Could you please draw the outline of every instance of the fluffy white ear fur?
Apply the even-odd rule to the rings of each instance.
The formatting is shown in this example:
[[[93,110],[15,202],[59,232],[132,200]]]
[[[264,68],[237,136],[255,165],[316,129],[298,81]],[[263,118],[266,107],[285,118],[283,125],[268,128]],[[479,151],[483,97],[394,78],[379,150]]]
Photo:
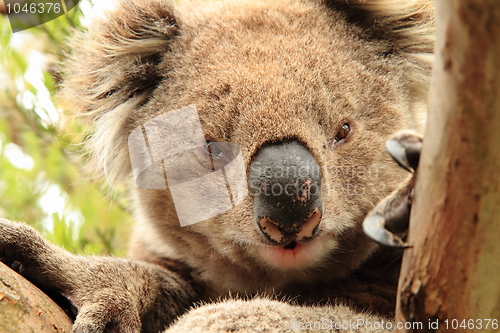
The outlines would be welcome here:
[[[159,0],[118,1],[117,7],[103,17],[95,18],[88,31],[77,33],[70,44],[73,54],[66,63],[64,84],[61,95],[63,103],[72,116],[76,115],[85,118],[91,127],[85,150],[90,154],[90,169],[104,172],[106,178],[111,184],[126,177],[130,172],[126,146],[129,129],[130,112],[144,103],[162,79],[157,69],[163,54],[167,52],[172,39],[179,33],[180,25],[171,1]]]

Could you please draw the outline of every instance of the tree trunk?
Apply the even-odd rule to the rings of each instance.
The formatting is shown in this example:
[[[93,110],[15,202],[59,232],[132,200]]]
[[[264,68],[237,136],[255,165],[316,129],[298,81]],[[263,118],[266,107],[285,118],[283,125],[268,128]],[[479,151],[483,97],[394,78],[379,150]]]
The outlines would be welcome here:
[[[11,333],[67,333],[71,332],[72,321],[60,307],[41,291],[21,276],[0,262],[0,332]]]
[[[437,37],[436,58],[430,95],[430,108],[424,144],[418,172],[408,240],[413,247],[405,251],[400,279],[396,322],[404,327],[397,332],[429,332],[468,331],[497,332],[500,318],[500,8],[498,0],[436,0]]]

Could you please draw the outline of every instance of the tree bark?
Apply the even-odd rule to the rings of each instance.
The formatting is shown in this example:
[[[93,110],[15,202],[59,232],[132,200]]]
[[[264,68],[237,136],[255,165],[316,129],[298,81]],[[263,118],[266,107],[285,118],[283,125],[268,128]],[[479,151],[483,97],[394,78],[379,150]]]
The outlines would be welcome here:
[[[423,149],[417,177],[408,241],[413,247],[405,251],[399,285],[396,324],[407,326],[397,332],[446,332],[450,331],[473,332],[496,332],[500,330],[491,320],[486,330],[487,319],[500,321],[500,59],[500,8],[498,0],[436,0],[437,42],[435,53],[436,58],[430,95],[430,107]]]
[[[21,276],[0,262],[0,332],[19,333],[67,333],[71,332],[72,322],[63,310],[40,290],[33,285]]]

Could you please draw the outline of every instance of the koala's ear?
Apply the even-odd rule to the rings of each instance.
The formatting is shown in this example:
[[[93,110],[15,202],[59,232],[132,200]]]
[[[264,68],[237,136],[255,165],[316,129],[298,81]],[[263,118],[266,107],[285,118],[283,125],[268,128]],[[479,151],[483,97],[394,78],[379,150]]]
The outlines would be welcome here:
[[[73,39],[70,45],[73,54],[69,58],[65,72],[65,95],[74,94],[68,98],[78,98],[83,112],[98,114],[106,111],[132,97],[145,93],[154,89],[162,78],[156,67],[161,60],[162,54],[167,50],[172,40],[179,32],[180,27],[172,5],[170,1],[137,0],[131,1],[124,0],[116,3],[116,8],[108,12],[104,16],[93,20],[88,30],[77,34]]]
[[[364,29],[369,37],[380,40],[384,39],[390,41],[394,52],[402,51],[409,53],[432,53],[434,41],[434,13],[432,0],[323,0],[324,4],[331,8],[345,13],[349,22],[357,25]]]
[[[65,77],[60,95],[63,107],[75,115],[83,116],[93,128],[86,145],[88,151],[91,156],[91,168],[104,171],[107,179],[112,182],[122,179],[130,172],[128,157],[127,142],[130,126],[130,114],[143,104],[163,79],[163,75],[158,68],[163,56],[168,50],[174,38],[179,34],[181,25],[170,1],[156,0],[123,0],[116,3],[116,7],[98,18],[93,19],[87,31],[80,32],[70,41],[71,52],[63,69]]]
[[[381,46],[385,46],[384,55],[389,57],[394,55],[407,60],[401,64],[401,70],[405,78],[411,100],[411,107],[419,124],[419,128],[423,129],[427,111],[428,88],[430,83],[435,36],[434,0],[318,0],[331,9],[344,14],[348,22],[362,29],[364,34],[359,37],[368,39]]]

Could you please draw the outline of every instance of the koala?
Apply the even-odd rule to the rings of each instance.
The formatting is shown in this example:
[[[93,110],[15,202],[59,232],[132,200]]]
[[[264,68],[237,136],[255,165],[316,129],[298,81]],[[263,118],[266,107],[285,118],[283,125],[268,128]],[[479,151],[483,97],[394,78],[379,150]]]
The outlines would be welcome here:
[[[36,285],[66,298],[75,314],[73,332],[225,332],[314,330],[319,323],[325,331],[345,332],[392,331],[401,250],[381,246],[364,233],[363,221],[367,216],[366,232],[384,244],[402,247],[414,180],[413,172],[417,165],[427,107],[426,100],[432,61],[433,5],[424,0],[282,0],[183,2],[135,0],[118,2],[104,17],[95,19],[86,31],[74,35],[72,52],[65,64],[62,94],[67,110],[87,123],[90,130],[86,144],[91,169],[104,173],[108,183],[129,182],[136,223],[127,258],[73,255],[51,244],[26,224],[0,220],[0,258]],[[189,106],[194,106],[202,132],[201,144],[210,158],[207,174],[216,171],[215,163],[229,163],[219,143],[233,144],[236,149],[247,191],[225,211],[183,227],[180,209],[203,214],[202,203],[176,207],[172,178],[163,186],[142,186],[137,176],[129,137],[146,129],[146,124]],[[149,144],[164,148],[167,154],[179,147],[165,143],[163,136],[185,125],[182,118],[172,126],[158,127]],[[177,175],[189,174],[202,160],[178,160]],[[235,198],[239,192],[228,185],[225,192]],[[391,139],[388,149],[402,168],[386,153],[385,142]],[[206,199],[219,195],[208,187]],[[370,327],[369,323],[384,322],[391,325]],[[155,182],[154,172],[145,183]],[[165,182],[159,167],[159,183]]]

